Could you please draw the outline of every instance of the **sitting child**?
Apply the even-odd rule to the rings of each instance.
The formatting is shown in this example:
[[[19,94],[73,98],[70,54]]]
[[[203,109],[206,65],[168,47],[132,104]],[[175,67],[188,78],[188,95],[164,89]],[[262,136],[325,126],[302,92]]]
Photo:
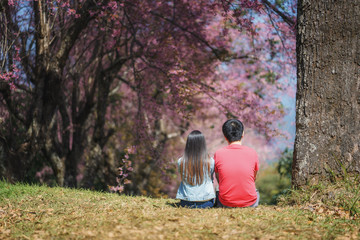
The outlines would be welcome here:
[[[177,193],[176,198],[181,200],[179,204],[183,207],[196,208],[210,208],[214,206],[215,192],[213,186],[212,177],[214,170],[214,159],[208,156],[204,135],[199,130],[193,130],[188,136],[185,149],[184,154],[178,161],[179,171],[181,175],[181,182]]]

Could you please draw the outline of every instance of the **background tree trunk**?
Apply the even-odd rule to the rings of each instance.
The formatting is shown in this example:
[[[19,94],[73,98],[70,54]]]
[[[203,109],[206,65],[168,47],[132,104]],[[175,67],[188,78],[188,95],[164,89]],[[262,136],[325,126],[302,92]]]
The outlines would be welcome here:
[[[360,172],[360,41],[360,0],[346,1],[327,0],[319,1],[299,0],[298,5],[297,59],[297,79],[296,122],[296,135],[294,151],[293,178],[293,185],[297,187],[309,183],[316,183],[330,172],[337,174],[343,174],[345,167],[347,172]]]

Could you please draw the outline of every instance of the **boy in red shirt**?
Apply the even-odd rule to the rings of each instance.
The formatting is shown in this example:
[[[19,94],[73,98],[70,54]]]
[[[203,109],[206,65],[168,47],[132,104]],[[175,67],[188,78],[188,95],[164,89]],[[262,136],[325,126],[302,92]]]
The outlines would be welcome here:
[[[219,207],[254,207],[258,206],[259,200],[259,194],[255,186],[256,175],[259,168],[258,156],[255,150],[249,147],[241,145],[241,141],[243,136],[243,132],[244,128],[242,122],[236,119],[229,119],[223,125],[222,130],[225,138],[228,142],[229,145],[218,150],[216,152],[214,156],[215,162],[215,171],[219,184],[219,191],[217,205]]]

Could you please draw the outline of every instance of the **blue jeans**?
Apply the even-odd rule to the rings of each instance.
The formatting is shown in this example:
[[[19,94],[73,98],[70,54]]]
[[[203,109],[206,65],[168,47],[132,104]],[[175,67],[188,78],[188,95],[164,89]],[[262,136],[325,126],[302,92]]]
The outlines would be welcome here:
[[[211,199],[211,200],[200,202],[194,202],[190,201],[180,200],[180,205],[181,207],[196,208],[210,208],[214,206],[214,199]]]

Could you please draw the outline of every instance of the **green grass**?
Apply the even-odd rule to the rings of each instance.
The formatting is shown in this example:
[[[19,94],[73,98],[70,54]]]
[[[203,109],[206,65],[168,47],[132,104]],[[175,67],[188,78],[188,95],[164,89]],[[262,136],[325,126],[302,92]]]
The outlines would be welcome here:
[[[292,205],[297,206],[304,205],[315,210],[323,209],[319,211],[341,211],[349,217],[356,218],[360,218],[360,187],[359,176],[355,177],[347,177],[347,179],[340,178],[332,181],[333,182],[323,181],[315,185],[310,186],[306,186],[299,190],[290,190],[289,194],[280,196],[278,200],[280,205]]]
[[[179,208],[173,205],[178,201],[171,199],[156,199],[145,197],[120,196],[115,194],[60,188],[50,188],[42,186],[32,186],[20,184],[13,185],[0,181],[0,239],[126,239],[247,239],[310,239],[359,238],[359,221],[349,216],[332,214],[326,214],[308,210],[303,206],[260,206],[256,208],[230,209],[207,209],[203,210]]]
[[[260,193],[260,204],[262,204],[275,205],[277,200],[277,196],[283,192],[284,191],[291,188],[291,182],[290,178],[286,177],[281,177],[277,170],[277,166],[275,165],[270,165],[270,166],[263,170],[259,172],[259,173],[256,180],[256,186]]]

